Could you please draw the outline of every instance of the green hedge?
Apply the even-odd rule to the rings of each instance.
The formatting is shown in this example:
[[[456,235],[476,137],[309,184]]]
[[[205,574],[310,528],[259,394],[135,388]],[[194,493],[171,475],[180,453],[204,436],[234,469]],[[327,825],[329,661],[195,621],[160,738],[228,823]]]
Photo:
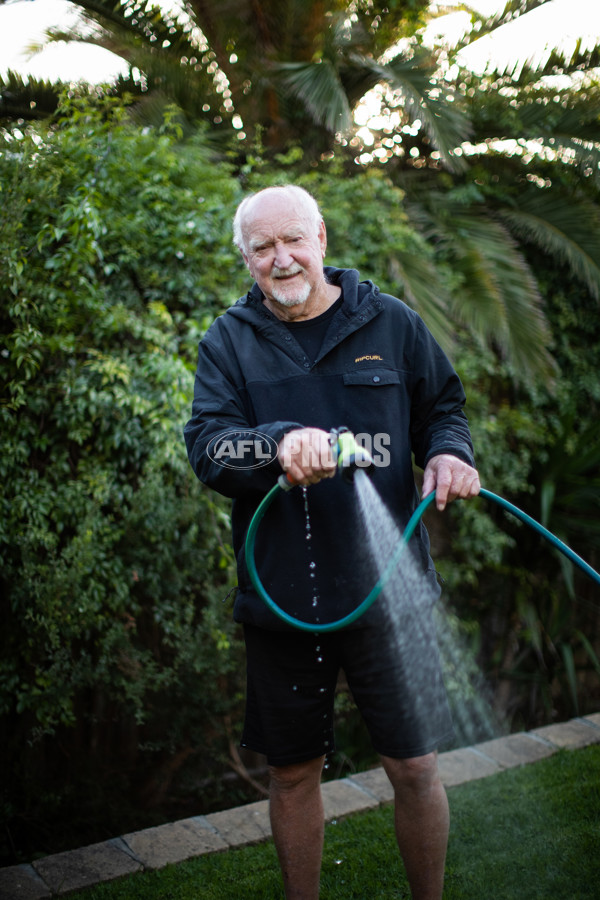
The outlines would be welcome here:
[[[158,134],[128,125],[123,111],[105,102],[94,106],[73,101],[51,131],[4,134],[0,157],[3,214],[0,249],[4,270],[1,289],[2,353],[0,552],[3,626],[0,641],[0,716],[9,737],[1,750],[8,812],[40,806],[54,776],[70,759],[66,781],[77,780],[79,768],[98,773],[100,764],[137,773],[153,769],[183,746],[201,749],[210,761],[226,747],[221,718],[239,703],[239,670],[230,607],[222,603],[234,582],[227,507],[197,483],[187,463],[181,430],[190,410],[196,341],[244,270],[230,246],[228,223],[239,189],[225,167],[214,164],[200,137],[180,150],[171,127]]]

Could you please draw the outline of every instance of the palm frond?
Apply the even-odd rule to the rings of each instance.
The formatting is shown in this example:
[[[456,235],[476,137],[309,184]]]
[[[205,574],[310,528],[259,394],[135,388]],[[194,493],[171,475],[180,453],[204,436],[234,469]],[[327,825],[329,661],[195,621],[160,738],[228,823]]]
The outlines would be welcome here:
[[[451,302],[449,293],[440,276],[440,271],[433,261],[423,256],[415,254],[413,250],[397,250],[390,264],[390,273],[393,279],[401,288],[399,294],[404,296],[409,305],[419,313],[446,352],[451,352],[453,345],[453,331],[449,323],[449,313]]]
[[[558,190],[540,189],[530,186],[520,193],[512,208],[504,207],[498,211],[499,217],[510,227],[511,231],[522,239],[536,245],[544,252],[554,256],[567,265],[575,277],[583,281],[594,298],[600,299],[600,212],[597,206],[582,197],[565,196]]]
[[[77,6],[88,14],[90,19],[95,19],[96,17],[120,27],[132,27],[133,23],[131,21],[133,11],[137,12],[135,3],[128,3],[127,0],[111,0],[77,0]],[[124,14],[129,9],[129,15]]]
[[[457,99],[453,101],[451,88],[436,84],[436,71],[430,56],[423,51],[417,50],[412,56],[399,55],[385,65],[378,67],[382,81],[386,82],[400,94],[405,113],[414,120],[419,119],[431,142],[440,153],[443,160],[450,170],[457,172],[462,171],[467,167],[465,160],[455,152],[471,135],[471,123]]]
[[[549,328],[542,309],[542,300],[535,278],[507,228],[477,207],[454,210],[450,207],[444,211],[443,220],[436,216],[436,228],[454,269],[462,274],[462,283],[454,301],[454,311],[457,317],[481,339],[494,344],[513,364],[520,378],[552,378],[556,366],[548,349],[551,341]]]
[[[351,111],[346,94],[336,71],[329,61],[325,59],[314,63],[281,63],[273,69],[282,74],[281,83],[285,89],[300,99],[315,121],[332,132],[348,130],[352,124]]]
[[[106,11],[101,0],[91,4],[84,0],[86,8],[81,12],[79,22],[66,29],[53,27],[46,30],[45,43],[61,42],[88,43],[107,49],[134,64],[137,54],[144,50],[179,61],[184,57],[191,57],[199,52],[198,39],[194,35],[188,24],[184,24],[164,13],[157,7],[150,7],[133,15],[116,14],[119,7]],[[121,9],[126,10],[126,4],[121,4]],[[42,49],[43,43],[35,49]]]
[[[588,36],[565,40],[564,35],[557,34],[553,45],[533,40],[529,42],[527,52],[521,41],[518,55],[510,54],[501,62],[490,61],[485,69],[486,75],[492,79],[509,76],[513,84],[529,85],[548,75],[568,75],[576,72],[591,71],[600,65],[598,46],[592,31]],[[467,6],[462,6],[471,12],[472,28],[452,51],[454,59],[463,50],[483,39],[487,41],[490,35],[499,35],[499,30],[532,13],[552,0],[509,0],[504,7],[491,17]],[[531,16],[530,21],[533,26],[535,16]],[[505,33],[507,40],[509,32]]]
[[[154,122],[168,104],[176,103],[190,122],[222,111],[222,99],[216,91],[214,76],[203,66],[198,64],[198,39],[187,25],[174,20],[170,15],[162,13],[158,7],[150,7],[137,10],[130,16],[125,15],[127,4],[121,2],[118,13],[116,6],[110,17],[105,15],[107,4],[104,0],[85,0],[86,8],[79,23],[72,28],[64,30],[53,28],[46,32],[47,42],[66,41],[88,44],[109,50],[125,60],[131,68],[136,68],[141,74],[133,89],[134,94],[158,93],[153,103],[147,97],[135,107],[139,116],[147,113],[149,123]],[[117,91],[126,88],[125,82],[121,79],[117,84]]]
[[[30,77],[25,78],[19,74],[8,70],[4,76],[0,76],[0,119],[19,119],[30,120],[44,118],[53,114],[57,108],[61,91],[67,87],[62,82],[58,82]]]
[[[539,57],[534,66],[525,62],[516,74],[515,69],[500,71],[489,71],[488,75],[511,73],[513,83],[518,86],[530,84],[548,76],[567,75],[584,72],[589,72],[600,67],[600,47],[585,45],[582,39],[578,39],[572,49],[548,48],[544,57]]]
[[[491,16],[482,13],[467,3],[463,3],[461,7],[471,13],[473,28],[471,32],[464,37],[461,46],[466,46],[496,31],[506,25],[549,2],[549,0],[506,0],[506,4]]]
[[[597,182],[600,180],[600,120],[598,116],[600,105],[600,89],[596,87],[590,87],[577,93],[564,91],[554,93],[550,99],[546,94],[538,95],[520,108],[519,113],[522,124],[522,137],[540,139],[555,152],[558,158],[576,164]]]
[[[574,412],[557,418],[553,444],[549,449],[547,458],[540,467],[539,475],[541,496],[547,499],[541,510],[541,521],[554,532],[562,534],[567,540],[577,539],[577,544],[597,548],[600,535],[600,419],[591,419],[582,426],[577,416]]]
[[[565,90],[540,90],[521,92],[515,99],[515,104],[526,135],[539,134],[563,134],[578,138],[583,141],[600,142],[600,121],[597,113],[600,108],[600,85],[589,85],[576,91],[572,88]]]

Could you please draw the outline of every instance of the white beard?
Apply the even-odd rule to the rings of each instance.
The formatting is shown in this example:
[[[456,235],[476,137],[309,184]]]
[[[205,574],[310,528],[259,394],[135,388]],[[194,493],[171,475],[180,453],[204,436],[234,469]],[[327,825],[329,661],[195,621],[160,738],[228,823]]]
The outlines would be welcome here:
[[[272,295],[275,301],[283,306],[288,308],[306,303],[310,294],[311,289],[309,281],[305,280],[301,285],[288,285],[283,281],[279,287],[276,282],[272,288]],[[273,269],[271,274],[273,279],[283,276],[287,276],[303,272],[304,270],[300,267],[292,269]]]

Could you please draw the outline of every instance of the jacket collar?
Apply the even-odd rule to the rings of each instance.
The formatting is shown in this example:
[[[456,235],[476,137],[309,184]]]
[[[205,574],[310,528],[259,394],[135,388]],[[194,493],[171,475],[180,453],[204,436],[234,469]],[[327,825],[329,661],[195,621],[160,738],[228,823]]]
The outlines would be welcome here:
[[[344,298],[342,309],[345,316],[349,318],[358,312],[367,312],[361,309],[365,303],[369,305],[375,301],[376,308],[381,308],[381,304],[378,287],[370,280],[360,281],[359,271],[352,269],[342,269],[329,266],[325,266],[324,271],[326,278],[330,283],[339,285],[342,289]],[[261,318],[276,318],[263,303],[264,296],[258,285],[254,283],[249,292],[227,311],[244,319],[254,318],[248,312],[258,313]]]
[[[380,312],[383,306],[378,287],[370,280],[360,281],[359,271],[352,269],[341,269],[333,267],[325,267],[324,272],[329,281],[340,286],[343,292],[343,303],[330,322],[327,334],[316,361],[320,360],[337,344]],[[228,309],[226,314],[244,320],[294,358],[304,359],[300,346],[288,339],[289,332],[284,323],[275,316],[263,303],[264,296],[256,282],[246,296],[239,299],[236,304]]]

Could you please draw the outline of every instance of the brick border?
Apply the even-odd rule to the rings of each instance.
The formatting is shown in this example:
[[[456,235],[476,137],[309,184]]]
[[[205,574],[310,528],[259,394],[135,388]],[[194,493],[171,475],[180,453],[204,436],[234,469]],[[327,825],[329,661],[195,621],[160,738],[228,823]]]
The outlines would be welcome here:
[[[195,857],[261,842],[271,837],[268,802],[264,800],[228,810],[191,818],[135,832],[104,842],[42,858],[31,863],[0,869],[0,900],[46,900],[142,871],[157,869]],[[452,787],[511,768],[532,763],[552,755],[560,749],[577,749],[600,742],[600,712],[558,724],[548,725],[529,732],[518,733],[439,754],[439,768],[445,787]],[[381,767],[322,785],[325,821],[329,821],[393,802],[392,788]]]

